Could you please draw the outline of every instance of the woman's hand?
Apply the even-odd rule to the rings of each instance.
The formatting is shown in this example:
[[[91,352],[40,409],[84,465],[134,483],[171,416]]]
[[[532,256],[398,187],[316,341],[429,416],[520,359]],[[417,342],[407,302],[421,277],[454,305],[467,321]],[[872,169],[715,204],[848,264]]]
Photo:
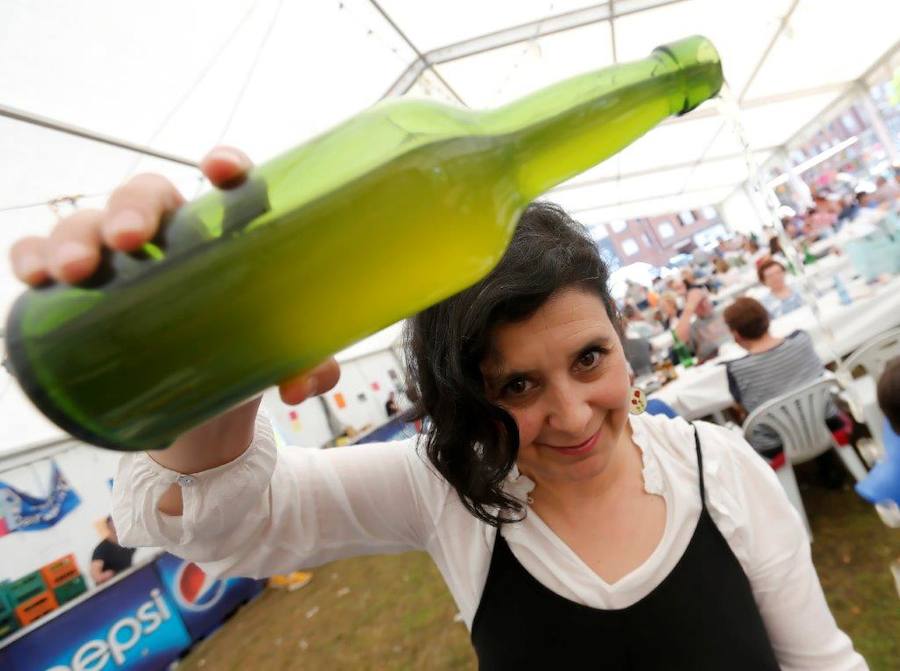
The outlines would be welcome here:
[[[140,174],[116,189],[103,209],[81,210],[61,220],[47,237],[32,236],[16,241],[11,250],[12,266],[17,277],[28,285],[37,286],[52,281],[72,284],[85,280],[97,270],[103,248],[126,252],[134,251],[155,236],[163,217],[186,202],[173,184],[158,174]],[[251,436],[259,398],[214,419],[189,432],[183,438],[233,437],[222,442],[217,453],[196,449],[192,457],[187,450],[176,449],[182,438],[171,448],[153,455],[159,462],[182,472],[193,472],[224,463],[243,452],[249,444],[244,439],[247,434]],[[244,152],[228,147],[217,147],[201,161],[201,170],[214,186],[223,189],[235,188],[243,182],[252,164]],[[323,393],[335,385],[339,377],[339,367],[332,358],[310,371],[285,380],[279,386],[282,399],[288,404],[297,404],[316,393]],[[195,440],[187,440],[196,447]]]

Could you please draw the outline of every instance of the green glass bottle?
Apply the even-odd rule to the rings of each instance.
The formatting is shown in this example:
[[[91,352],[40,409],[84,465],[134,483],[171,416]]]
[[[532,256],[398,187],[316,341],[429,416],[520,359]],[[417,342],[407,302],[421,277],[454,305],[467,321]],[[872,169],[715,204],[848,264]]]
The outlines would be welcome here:
[[[689,368],[695,365],[695,359],[686,345],[678,336],[675,330],[671,330],[671,334],[673,338],[673,350],[680,364],[685,368]]]
[[[190,428],[382,328],[458,292],[481,278],[500,260],[522,209],[539,194],[614,154],[668,116],[686,113],[718,92],[723,81],[716,48],[701,36],[659,47],[646,59],[577,76],[493,111],[475,112],[425,101],[398,100],[377,105],[316,138],[254,169],[244,186],[232,192],[212,192],[180,208],[140,254],[112,254],[92,281],[78,287],[54,285],[27,291],[14,305],[5,331],[12,370],[31,400],[60,427],[87,443],[124,450],[160,449]]]

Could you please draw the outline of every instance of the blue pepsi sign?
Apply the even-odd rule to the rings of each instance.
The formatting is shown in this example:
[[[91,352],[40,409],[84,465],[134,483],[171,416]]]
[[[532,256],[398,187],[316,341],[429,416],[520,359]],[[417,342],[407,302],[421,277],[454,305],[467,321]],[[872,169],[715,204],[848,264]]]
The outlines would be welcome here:
[[[5,671],[156,671],[165,668],[192,643],[177,609],[163,589],[154,567],[150,565],[93,595],[90,599],[51,619],[47,623],[0,650],[0,667]]]
[[[263,581],[244,578],[230,578],[223,580],[217,580],[208,576],[193,562],[180,559],[169,554],[164,554],[157,559],[156,564],[160,579],[170,599],[175,605],[193,639],[202,638],[218,627],[226,617],[243,603],[251,599],[262,590]]]

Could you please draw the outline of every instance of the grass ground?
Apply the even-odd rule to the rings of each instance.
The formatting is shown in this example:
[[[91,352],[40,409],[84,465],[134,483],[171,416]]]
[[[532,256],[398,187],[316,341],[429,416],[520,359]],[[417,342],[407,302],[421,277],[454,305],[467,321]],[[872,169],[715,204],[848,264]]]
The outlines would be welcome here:
[[[211,637],[199,644],[179,667],[179,671],[379,670],[423,669],[434,670],[476,669],[476,664],[465,626],[453,619],[458,612],[430,558],[420,552],[401,555],[349,559],[320,567],[309,585],[293,593],[270,590],[240,611]],[[873,671],[895,671],[900,668],[900,602],[887,566],[900,555],[900,531],[884,528],[871,507],[861,501],[849,487],[833,491],[814,485],[812,475],[801,470],[798,476],[815,537],[813,557],[829,603],[840,627],[851,636],[857,649],[866,657]]]

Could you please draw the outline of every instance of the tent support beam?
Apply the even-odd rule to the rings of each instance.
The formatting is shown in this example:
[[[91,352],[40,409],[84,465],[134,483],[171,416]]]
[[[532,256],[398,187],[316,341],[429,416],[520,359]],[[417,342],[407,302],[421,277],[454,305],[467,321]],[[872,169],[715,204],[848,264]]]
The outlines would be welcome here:
[[[647,176],[671,170],[694,166],[695,161],[691,160],[638,171],[622,174],[618,177],[606,177],[564,184],[551,190],[548,194],[591,186],[639,177]],[[706,159],[705,163],[710,163],[736,159],[745,157],[743,153],[734,153]],[[753,150],[757,151],[773,151],[781,145],[774,145]]]
[[[557,33],[659,8],[668,5],[684,2],[686,0],[651,0],[643,3],[636,9],[630,10],[626,8],[613,12],[612,1],[565,13],[542,18],[538,20],[472,38],[432,50],[419,55],[419,59],[408,67],[383,96],[383,98],[403,95],[413,86],[421,72],[439,64],[461,59],[478,54]],[[625,1],[619,0],[620,6],[627,5]]]
[[[39,115],[0,104],[0,116],[31,124],[105,144],[137,153],[174,162],[191,167],[199,168],[198,162],[149,147],[133,143],[73,125],[61,122]]]

